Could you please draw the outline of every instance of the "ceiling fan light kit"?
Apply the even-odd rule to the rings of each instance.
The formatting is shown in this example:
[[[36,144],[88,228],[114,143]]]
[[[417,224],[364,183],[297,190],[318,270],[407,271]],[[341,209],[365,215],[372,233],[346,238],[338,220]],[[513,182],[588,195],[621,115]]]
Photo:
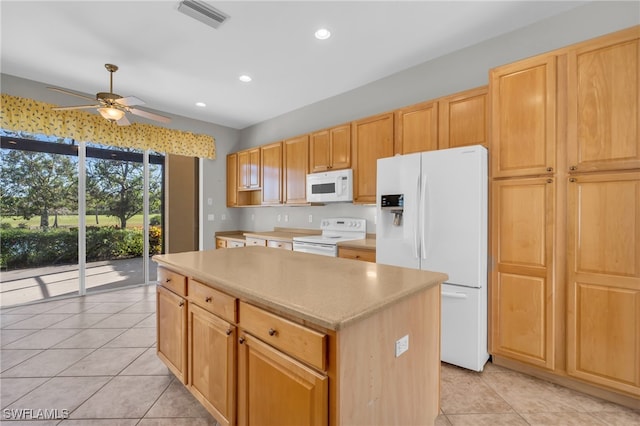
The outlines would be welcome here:
[[[66,110],[94,108],[100,113],[102,117],[111,122],[115,122],[122,127],[131,124],[126,117],[127,112],[149,119],[166,123],[171,122],[170,118],[146,111],[135,108],[133,106],[145,104],[143,101],[133,96],[123,97],[113,92],[113,73],[118,70],[118,66],[111,64],[105,64],[105,67],[110,74],[110,87],[109,92],[97,92],[95,99],[84,95],[63,89],[51,87],[49,89],[66,94],[94,101],[98,101],[98,104],[92,105],[85,105],[51,108],[54,110]]]

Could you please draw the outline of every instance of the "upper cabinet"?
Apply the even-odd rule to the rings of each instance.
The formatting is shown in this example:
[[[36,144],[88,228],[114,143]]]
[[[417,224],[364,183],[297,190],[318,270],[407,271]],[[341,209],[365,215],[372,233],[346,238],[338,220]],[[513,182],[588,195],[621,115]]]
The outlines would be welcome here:
[[[226,193],[227,207],[236,207],[238,204],[238,195],[237,186],[238,188],[237,179],[238,175],[237,168],[237,153],[227,155],[227,160]]]
[[[260,185],[260,148],[252,148],[252,149],[241,151],[237,153],[238,157],[238,190],[248,190],[259,189]]]
[[[306,176],[309,172],[309,135],[304,135],[283,141],[284,175],[284,184],[285,204],[306,204]]]
[[[391,157],[394,153],[394,113],[387,113],[352,122],[352,143],[354,183],[353,187],[354,197],[354,203],[369,204],[376,203],[377,162],[378,158]]]
[[[434,150],[438,149],[438,101],[431,101],[399,109],[395,111],[395,153],[404,154]]]
[[[492,69],[490,73],[492,132],[491,155],[492,177],[505,177],[548,174],[554,172],[555,166],[556,134],[556,55],[549,54],[532,58]]]
[[[568,120],[567,127],[569,171],[573,172],[638,168],[640,164],[640,111],[639,107],[640,91],[640,30],[636,28],[604,37],[582,44],[568,53]]]
[[[351,128],[350,123],[332,128],[320,131],[310,134],[309,144],[310,160],[310,167],[311,173],[342,169],[351,167]]]
[[[283,199],[282,192],[283,173],[282,160],[282,142],[278,142],[260,147],[261,157],[261,171],[262,193],[262,205],[277,204],[281,204]]]
[[[473,89],[438,99],[439,110],[438,117],[439,121],[438,128],[438,148],[443,149],[480,144],[488,147],[489,106],[488,101],[488,87],[484,86],[479,88]]]

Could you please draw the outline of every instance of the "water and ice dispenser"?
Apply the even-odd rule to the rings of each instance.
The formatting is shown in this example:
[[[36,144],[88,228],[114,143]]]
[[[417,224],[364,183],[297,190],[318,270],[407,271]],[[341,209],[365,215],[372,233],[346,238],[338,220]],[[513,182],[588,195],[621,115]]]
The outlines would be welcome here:
[[[386,194],[381,196],[380,205],[383,212],[387,212],[393,216],[393,220],[392,222],[393,226],[400,226],[402,222],[402,217],[404,209],[404,194]]]

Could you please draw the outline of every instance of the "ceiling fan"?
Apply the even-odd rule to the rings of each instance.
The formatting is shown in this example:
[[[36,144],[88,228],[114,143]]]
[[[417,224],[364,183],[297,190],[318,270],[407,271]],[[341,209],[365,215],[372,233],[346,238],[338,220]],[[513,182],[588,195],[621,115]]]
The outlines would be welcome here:
[[[109,92],[100,92],[96,94],[95,99],[75,92],[53,87],[48,87],[48,89],[69,95],[98,102],[97,104],[62,107],[54,107],[53,110],[68,110],[96,108],[99,113],[108,121],[115,122],[120,126],[129,125],[130,123],[126,116],[126,111],[135,115],[164,123],[171,122],[170,118],[139,109],[133,107],[139,105],[143,105],[145,102],[133,96],[123,97],[117,94],[113,93],[113,73],[118,70],[118,66],[111,64],[105,64],[105,68],[110,72],[110,87]]]

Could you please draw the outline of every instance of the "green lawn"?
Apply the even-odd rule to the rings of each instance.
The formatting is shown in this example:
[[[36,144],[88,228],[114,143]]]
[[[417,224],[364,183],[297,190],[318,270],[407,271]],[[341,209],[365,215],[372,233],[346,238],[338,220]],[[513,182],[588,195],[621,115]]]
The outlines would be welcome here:
[[[119,221],[116,217],[103,215],[98,215],[96,224],[96,215],[86,215],[86,226],[114,226],[119,225]],[[0,223],[10,223],[12,227],[16,227],[20,224],[24,223],[29,227],[38,227],[40,223],[40,217],[38,216],[34,217],[29,220],[25,220],[24,218],[15,216],[4,216],[0,218]],[[61,227],[72,227],[78,225],[78,215],[58,215],[58,225]],[[142,227],[143,223],[143,215],[141,214],[130,218],[127,222],[127,227]],[[55,218],[52,214],[49,218],[49,225],[52,226]]]

